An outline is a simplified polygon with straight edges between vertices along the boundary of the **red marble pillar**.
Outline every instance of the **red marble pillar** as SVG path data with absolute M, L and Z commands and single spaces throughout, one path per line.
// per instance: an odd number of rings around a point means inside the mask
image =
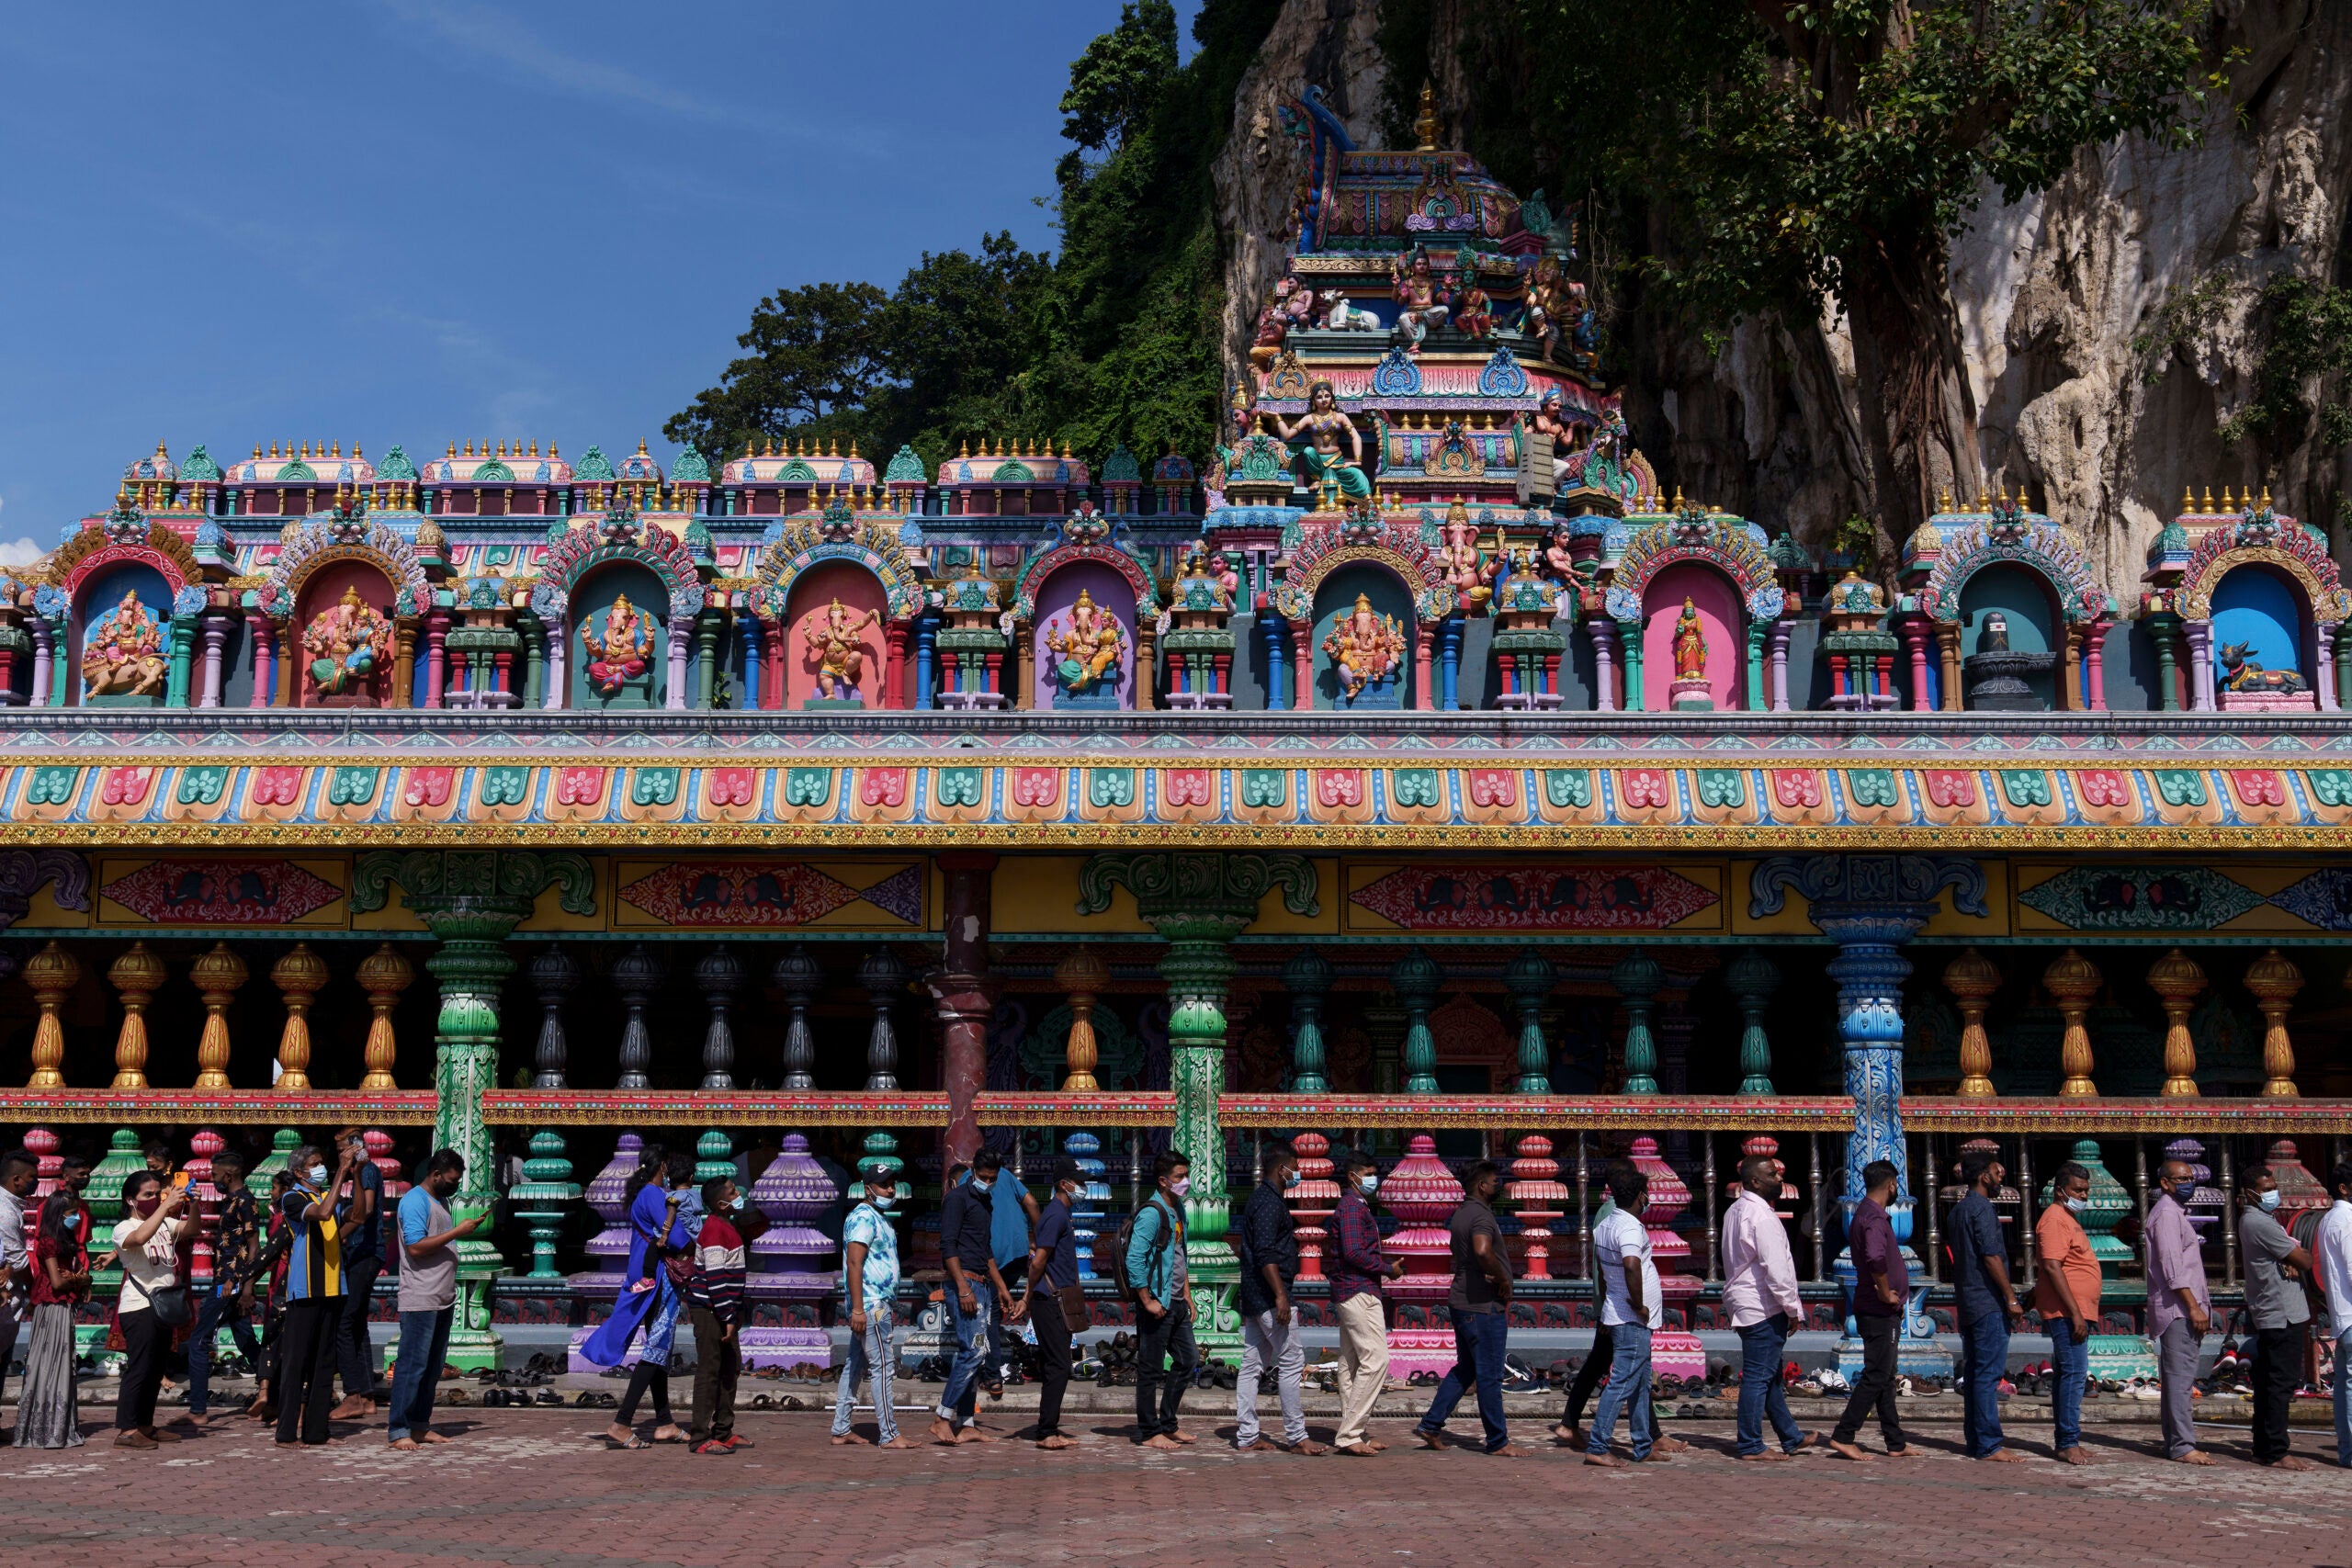
M 941 853 L 936 859 L 945 879 L 944 950 L 941 968 L 928 977 L 942 1028 L 942 1077 L 950 1105 L 943 1152 L 948 1163 L 971 1159 L 981 1143 L 973 1100 L 986 1085 L 987 1028 L 995 998 L 988 970 L 987 944 L 989 926 L 991 877 L 998 856 L 988 851 L 958 851 Z
M 886 625 L 887 659 L 878 705 L 879 708 L 888 710 L 901 709 L 907 706 L 904 695 L 905 673 L 905 656 L 911 625 L 905 621 L 891 621 Z

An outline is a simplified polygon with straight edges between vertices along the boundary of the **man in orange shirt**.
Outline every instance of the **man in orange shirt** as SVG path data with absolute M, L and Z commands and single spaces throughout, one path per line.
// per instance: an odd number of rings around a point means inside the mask
M 2052 1184 L 2052 1200 L 2035 1224 L 2041 1264 L 2034 1300 L 2052 1343 L 2054 1376 L 2052 1392 L 2056 1460 L 2078 1466 L 2092 1463 L 2081 1446 L 2080 1412 L 2088 1371 L 2087 1339 L 2098 1321 L 2103 1274 L 2079 1218 L 2089 1201 L 2089 1174 L 2084 1166 L 2071 1161 L 2060 1167 Z

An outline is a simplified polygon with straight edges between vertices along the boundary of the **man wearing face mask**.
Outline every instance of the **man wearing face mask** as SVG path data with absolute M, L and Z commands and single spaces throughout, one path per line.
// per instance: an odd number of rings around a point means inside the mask
M 2335 1346 L 2332 1389 L 2338 1467 L 2352 1471 L 2352 1161 L 2337 1160 L 2328 1178 L 2332 1204 L 2318 1224 L 2312 1246 L 2315 1269 L 2329 1316 L 2325 1330 Z
M 929 1435 L 939 1444 L 987 1442 L 996 1440 L 978 1429 L 973 1399 L 990 1351 L 989 1324 L 996 1314 L 1010 1310 L 1011 1297 L 995 1257 L 992 1232 L 993 1189 L 1001 1177 L 1001 1156 L 985 1146 L 974 1156 L 969 1179 L 949 1190 L 943 1204 L 941 1243 L 948 1286 L 946 1296 L 951 1329 L 958 1348 L 934 1411 Z
M 2053 1381 L 2052 1389 L 2054 1457 L 2064 1462 L 2084 1466 L 2092 1462 L 2081 1445 L 2080 1411 L 2088 1372 L 2087 1339 L 2097 1321 L 2102 1286 L 2102 1271 L 2078 1217 L 2087 1207 L 2091 1184 L 2086 1168 L 2070 1161 L 2058 1168 L 2052 1185 L 2052 1201 L 2041 1213 L 2035 1228 L 2041 1263 L 2034 1300 L 2052 1345 Z
M 2005 1243 L 1992 1200 L 1999 1191 L 2006 1169 L 1996 1158 L 1974 1153 L 1962 1159 L 1960 1175 L 1968 1191 L 1952 1212 L 1948 1231 L 1965 1368 L 1962 1440 L 1971 1458 L 1987 1461 L 2018 1462 L 2024 1457 L 2004 1448 L 1996 1386 L 2005 1373 L 2009 1336 L 2024 1315 L 2008 1277 Z
M 1125 1269 L 1137 1303 L 1137 1443 L 1167 1451 L 1195 1440 L 1178 1430 L 1177 1416 L 1183 1393 L 1192 1382 L 1197 1359 L 1188 1286 L 1184 1209 L 1189 1185 L 1189 1162 L 1179 1153 L 1168 1150 L 1155 1158 L 1155 1192 L 1133 1219 Z
M 1341 1416 L 1333 1448 L 1351 1457 L 1370 1457 L 1386 1447 L 1368 1438 L 1367 1423 L 1388 1373 L 1383 1280 L 1400 1277 L 1406 1269 L 1402 1259 L 1388 1259 L 1382 1253 L 1380 1233 L 1369 1202 L 1379 1183 L 1376 1165 L 1368 1154 L 1351 1149 L 1338 1156 L 1342 1190 L 1330 1229 L 1329 1294 L 1339 1319 Z
M 695 1244 L 694 1262 L 686 1292 L 697 1351 L 689 1439 L 691 1452 L 707 1457 L 724 1457 L 749 1444 L 734 1433 L 734 1408 L 741 1359 L 738 1327 L 741 1317 L 745 1279 L 745 1242 L 735 1224 L 741 1194 L 731 1175 L 706 1180 L 700 1190 L 704 1217 Z
M 1243 1356 L 1237 1384 L 1237 1450 L 1275 1449 L 1304 1455 L 1320 1455 L 1327 1449 L 1308 1439 L 1301 1388 L 1305 1355 L 1289 1287 L 1299 1268 L 1294 1224 L 1284 1196 L 1301 1179 L 1295 1153 L 1285 1141 L 1268 1144 L 1261 1156 L 1261 1179 L 1246 1202 L 1235 1237 L 1241 1271 L 1236 1300 L 1242 1319 Z M 1269 1365 L 1274 1370 L 1284 1424 L 1283 1438 L 1278 1445 L 1261 1435 L 1256 1405 L 1260 1381 Z
M 432 1155 L 424 1180 L 402 1195 L 396 1213 L 403 1258 L 398 1280 L 399 1333 L 388 1424 L 389 1446 L 405 1451 L 452 1440 L 430 1427 L 438 1377 L 445 1363 L 454 1316 L 458 1257 L 451 1244 L 473 1235 L 487 1216 L 476 1215 L 454 1223 L 447 1205 L 463 1181 L 464 1159 L 455 1150 L 444 1148 Z
M 1789 1410 L 1781 1375 L 1781 1355 L 1792 1325 L 1803 1321 L 1803 1310 L 1787 1233 L 1772 1204 L 1781 1192 L 1783 1170 L 1779 1160 L 1760 1154 L 1745 1158 L 1739 1168 L 1742 1188 L 1723 1221 L 1724 1303 L 1743 1346 L 1736 1448 L 1739 1459 L 1758 1461 L 1786 1459 L 1804 1449 L 1804 1433 Z M 1765 1448 L 1762 1428 L 1768 1415 L 1781 1446 L 1777 1453 Z
M 2252 1450 L 2256 1462 L 2281 1470 L 2304 1470 L 2312 1467 L 2290 1451 L 2289 1414 L 2301 1366 L 2301 1348 L 2309 1333 L 2310 1307 L 2301 1281 L 2312 1273 L 2312 1259 L 2276 1218 L 2281 1198 L 2275 1177 L 2267 1164 L 2255 1164 L 2241 1172 L 2238 1235 L 2245 1263 L 2246 1308 L 2254 1326 Z
M 1029 1253 L 1023 1292 L 1010 1315 L 1016 1322 L 1026 1316 L 1035 1325 L 1043 1382 L 1034 1441 L 1037 1448 L 1057 1450 L 1076 1447 L 1079 1440 L 1061 1430 L 1059 1418 L 1065 1392 L 1072 1371 L 1072 1335 L 1086 1320 L 1071 1215 L 1085 1185 L 1084 1172 L 1074 1159 L 1063 1158 L 1056 1168 L 1053 1191 L 1041 1214 Z
M 345 1287 L 335 1192 L 351 1175 L 354 1155 L 346 1148 L 333 1173 L 317 1146 L 298 1148 L 288 1166 L 294 1179 L 279 1205 L 290 1240 L 286 1280 L 287 1310 L 278 1362 L 277 1442 L 321 1446 L 330 1441 L 330 1413 Z
M 2205 1466 L 2213 1461 L 2196 1448 L 2192 1409 L 2193 1385 L 2199 1371 L 2201 1342 L 2210 1328 L 2210 1301 L 2201 1250 L 2185 1205 L 2196 1196 L 2197 1184 L 2191 1166 L 2171 1159 L 2162 1166 L 2160 1195 L 2149 1209 L 2144 1226 L 2148 1331 L 2159 1348 L 2161 1423 L 2167 1459 Z
M 879 1446 L 886 1449 L 910 1449 L 918 1446 L 899 1434 L 895 1421 L 892 1380 L 897 1357 L 892 1336 L 899 1269 L 896 1233 L 888 1213 L 896 1201 L 896 1176 L 889 1167 L 879 1167 L 865 1176 L 863 1200 L 852 1209 L 843 1224 L 844 1299 L 852 1338 L 839 1383 L 831 1441 L 835 1446 L 865 1445 L 867 1440 L 856 1433 L 852 1422 L 857 1388 L 870 1372 Z

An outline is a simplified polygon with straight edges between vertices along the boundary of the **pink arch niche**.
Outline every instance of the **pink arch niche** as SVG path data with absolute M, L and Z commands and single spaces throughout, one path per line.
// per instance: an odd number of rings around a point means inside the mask
M 1643 667 L 1643 701 L 1646 712 L 1669 712 L 1674 672 L 1673 633 L 1686 596 L 1693 603 L 1707 643 L 1706 673 L 1718 712 L 1744 708 L 1745 610 L 1736 584 L 1723 572 L 1698 562 L 1684 561 L 1666 566 L 1651 579 L 1644 596 Z
M 294 614 L 280 636 L 279 654 L 280 705 L 306 707 L 340 706 L 403 706 L 394 694 L 399 646 L 396 637 L 389 656 L 378 661 L 370 680 L 336 698 L 320 693 L 311 671 L 311 657 L 302 649 L 304 635 L 315 617 L 338 605 L 346 589 L 356 590 L 361 601 L 387 623 L 391 623 L 397 588 L 383 568 L 370 559 L 354 558 L 327 559 L 311 571 L 300 586 Z
M 857 641 L 866 655 L 857 685 L 866 709 L 886 707 L 886 680 L 889 672 L 887 593 L 881 581 L 865 567 L 846 560 L 821 561 L 796 575 L 789 591 L 783 631 L 784 708 L 798 711 L 808 700 L 820 696 L 818 659 L 808 647 L 806 630 L 827 615 L 833 600 L 838 599 L 853 619 L 865 620 L 870 613 L 876 619 L 858 633 Z
M 1066 631 L 1070 611 L 1081 590 L 1090 594 L 1095 605 L 1110 614 L 1122 626 L 1125 637 L 1114 689 L 1116 706 L 1132 710 L 1136 649 L 1136 593 L 1125 577 L 1110 567 L 1094 562 L 1076 561 L 1055 570 L 1039 586 L 1035 617 L 1028 632 L 1034 650 L 1031 705 L 1036 710 L 1052 710 L 1059 685 L 1053 673 L 1057 658 L 1045 644 L 1048 631 Z

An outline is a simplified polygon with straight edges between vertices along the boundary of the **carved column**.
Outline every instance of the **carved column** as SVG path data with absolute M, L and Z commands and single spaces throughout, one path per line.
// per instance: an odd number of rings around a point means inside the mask
M 397 1059 L 397 1043 L 391 1014 L 399 999 L 413 981 L 413 966 L 390 942 L 384 942 L 360 964 L 356 976 L 368 996 L 372 1017 L 363 1050 L 364 1075 L 360 1088 L 366 1091 L 389 1090 L 398 1087 L 392 1072 Z
M 2266 1080 L 2260 1094 L 2265 1098 L 2296 1099 L 2300 1093 L 2293 1078 L 2295 1059 L 2285 1020 L 2292 998 L 2305 984 L 2300 969 L 2273 947 L 2249 967 L 2245 985 L 2254 994 L 2265 1020 L 2264 1059 Z
M 1657 1046 L 1650 1027 L 1650 1011 L 1665 978 L 1661 966 L 1644 949 L 1636 947 L 1623 956 L 1611 969 L 1611 982 L 1623 1002 L 1628 1021 L 1623 1050 L 1623 1081 L 1622 1092 L 1629 1096 L 1658 1094 Z
M 115 1049 L 116 1071 L 110 1087 L 119 1089 L 136 1089 L 150 1087 L 144 1069 L 148 1059 L 150 1042 L 145 1015 L 154 994 L 167 979 L 164 961 L 139 941 L 114 962 L 107 976 L 119 993 L 124 1013 Z
M 230 1088 L 227 1069 L 231 1054 L 231 1041 L 225 1013 L 250 974 L 244 963 L 222 942 L 210 951 L 198 958 L 191 967 L 190 977 L 198 988 L 206 1015 L 197 1049 L 198 1074 L 193 1087 L 200 1089 Z
M 197 706 L 203 709 L 220 708 L 222 680 L 222 653 L 228 624 L 225 615 L 207 615 L 200 623 L 202 662 Z
M 60 1014 L 65 999 L 81 978 L 79 963 L 52 939 L 24 964 L 24 975 L 34 994 L 39 1017 L 30 1050 L 31 1073 L 26 1087 L 34 1089 L 65 1088 L 62 1068 L 65 1050 Z
M 2064 1023 L 2060 1062 L 2064 1077 L 2057 1093 L 2064 1098 L 2097 1097 L 2098 1092 L 2092 1080 L 2093 1051 L 2085 1022 L 2089 1003 L 2096 996 L 2102 980 L 2097 967 L 2070 947 L 2044 971 L 2041 983 L 2059 1007 Z
M 1291 998 L 1294 1030 L 1292 1093 L 1313 1095 L 1329 1093 L 1329 1084 L 1325 1075 L 1326 1053 L 1319 1017 L 1333 979 L 1329 964 L 1313 946 L 1306 946 L 1288 961 L 1281 976 Z
M 787 1007 L 787 1022 L 783 1043 L 781 1089 L 789 1091 L 813 1090 L 814 1045 L 807 1011 L 824 982 L 823 971 L 803 942 L 789 943 L 771 970 L 771 981 L 784 993 Z
M 580 970 L 561 943 L 551 943 L 530 964 L 527 973 L 537 991 L 543 1015 L 534 1054 L 533 1088 L 545 1089 L 568 1089 L 568 1038 L 562 1015 L 564 1006 L 580 983 Z
M 1775 1092 L 1771 1077 L 1771 1055 L 1769 1036 L 1764 1024 L 1765 1010 L 1781 980 L 1777 969 L 1759 949 L 1751 947 L 1743 951 L 1724 971 L 1724 983 L 1741 1008 L 1744 1021 L 1739 1050 L 1739 1063 L 1743 1077 L 1738 1092 L 1744 1096 L 1771 1097 Z
M 941 854 L 936 861 L 945 877 L 942 963 L 938 970 L 926 976 L 942 1030 L 942 1074 L 949 1102 L 949 1122 L 942 1149 L 949 1160 L 968 1160 L 981 1144 L 973 1100 L 985 1086 L 987 1048 L 986 1029 L 994 1006 L 994 988 L 989 976 L 987 945 L 989 929 L 992 874 L 997 857 L 990 852 L 957 851 Z
M 729 1090 L 735 1087 L 732 1073 L 736 1050 L 729 1018 L 733 1000 L 742 983 L 743 967 L 724 945 L 715 947 L 696 964 L 696 983 L 707 998 L 710 1013 L 703 1050 L 703 1077 L 699 1087 L 706 1090 Z
M 1140 604 L 1137 608 L 1136 646 L 1133 683 L 1136 710 L 1152 712 L 1157 706 L 1158 656 L 1156 641 L 1158 626 Z
M 1107 986 L 1110 978 L 1106 964 L 1091 951 L 1082 949 L 1065 958 L 1055 969 L 1054 981 L 1065 992 L 1070 1011 L 1070 1023 L 1066 1048 L 1066 1074 L 1059 1089 L 1065 1093 L 1094 1092 L 1100 1089 L 1094 1071 L 1098 1064 L 1097 1042 L 1092 1019 L 1099 992 Z
M 616 1087 L 625 1089 L 649 1089 L 651 1043 L 644 1012 L 664 979 L 662 965 L 643 942 L 633 943 L 612 966 L 610 975 L 624 1007 L 624 1021 L 617 1050 L 618 1077 Z
M 859 978 L 874 1011 L 867 1050 L 867 1074 L 865 1088 L 869 1092 L 899 1089 L 899 1048 L 895 1027 L 895 1009 L 904 993 L 910 976 L 906 965 L 889 947 L 879 947 L 871 952 L 859 968 Z
M 1520 1022 L 1516 1092 L 1524 1095 L 1550 1095 L 1548 1046 L 1541 1026 L 1541 1011 L 1558 978 L 1555 966 L 1539 949 L 1529 947 L 1521 949 L 1507 964 L 1503 977 L 1505 987 L 1511 994 Z
M 1998 989 L 2002 980 L 1998 968 L 1971 946 L 1947 964 L 1942 976 L 1943 986 L 1957 1000 L 1963 1021 L 1958 1054 L 1962 1078 L 1956 1092 L 1958 1098 L 1993 1098 L 1996 1090 L 1989 1076 L 1991 1054 L 1984 1020 L 1989 1001 Z
M 299 942 L 275 964 L 269 976 L 281 993 L 287 1015 L 277 1054 L 279 1074 L 275 1088 L 287 1092 L 306 1091 L 311 1087 L 307 1072 L 311 1049 L 307 1016 L 317 994 L 330 978 L 326 963 L 304 943 Z
M 2198 1098 L 2200 1092 L 2195 1078 L 2197 1051 L 2188 1021 L 2194 1001 L 2206 987 L 2207 979 L 2200 966 L 2177 947 L 2150 967 L 2148 986 L 2158 997 L 2168 1020 L 2162 1057 L 2165 1077 L 2160 1093 L 2164 1098 Z
M 1408 1014 L 1400 1063 L 1405 1075 L 1404 1092 L 1410 1094 L 1437 1094 L 1434 1040 L 1428 1027 L 1428 1016 L 1434 1007 L 1443 980 L 1442 968 L 1419 946 L 1409 950 L 1392 965 L 1389 981 Z

